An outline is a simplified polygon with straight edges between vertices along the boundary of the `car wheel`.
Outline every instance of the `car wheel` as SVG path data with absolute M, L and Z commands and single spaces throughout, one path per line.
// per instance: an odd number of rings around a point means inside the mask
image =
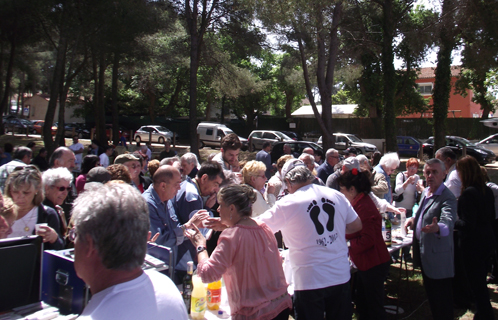
M 206 146 L 202 140 L 200 143 L 200 148 L 202 148 L 206 147 Z
M 427 161 L 431 158 L 429 154 L 425 153 L 423 153 L 423 157 L 422 158 L 425 163 Z
M 83 138 L 83 133 L 79 132 L 78 134 L 78 138 L 81 139 Z
M 252 144 L 252 150 L 255 151 L 256 151 L 256 148 L 254 144 Z
M 138 134 L 135 138 L 135 141 L 138 143 L 142 142 L 141 141 L 140 135 L 139 137 Z
M 35 129 L 31 130 L 32 135 L 33 134 L 36 134 L 37 133 L 36 129 Z
M 158 139 L 158 143 L 160 144 L 164 144 L 165 143 L 165 139 L 163 137 L 159 137 Z

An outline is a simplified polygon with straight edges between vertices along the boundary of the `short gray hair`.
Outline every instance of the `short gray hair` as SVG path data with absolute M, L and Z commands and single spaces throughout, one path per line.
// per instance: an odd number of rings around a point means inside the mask
M 444 162 L 436 158 L 433 158 L 426 161 L 424 167 L 424 171 L 425 171 L 426 166 L 431 165 L 439 164 L 440 165 L 442 170 L 445 171 L 446 169 Z
M 147 238 L 150 225 L 149 220 L 148 206 L 138 190 L 127 184 L 117 183 L 103 185 L 93 190 L 86 191 L 78 196 L 74 203 L 71 220 L 75 226 L 79 241 L 85 242 L 87 234 L 92 239 L 103 264 L 108 269 L 129 271 L 142 266 L 147 249 Z
M 305 166 L 298 166 L 291 170 L 286 174 L 284 178 L 288 180 L 290 184 L 298 184 L 311 182 L 315 178 L 309 169 Z
M 66 147 L 58 147 L 52 154 L 49 160 L 49 165 L 50 167 L 54 167 L 55 163 L 55 160 L 57 160 L 63 157 L 63 156 L 66 152 L 70 152 L 72 153 L 74 152 L 70 149 Z
M 178 162 L 180 162 L 180 158 L 177 156 L 172 156 L 174 157 L 169 157 L 165 158 L 160 161 L 160 166 L 167 165 L 173 165 L 173 163 Z
M 63 167 L 59 167 L 59 168 L 48 169 L 47 171 L 43 172 L 42 177 L 44 187 L 45 186 L 52 186 L 59 182 L 61 180 L 63 180 L 69 183 L 73 182 L 73 176 L 69 170 L 67 168 Z
M 315 161 L 315 159 L 313 155 L 306 153 L 302 153 L 299 157 L 300 160 L 303 160 L 307 158 L 314 163 Z
M 365 155 L 361 154 L 359 155 L 357 155 L 356 158 L 358 159 L 360 166 L 366 166 L 370 168 L 371 167 L 370 164 L 369 160 Z
M 181 160 L 184 160 L 189 164 L 195 163 L 195 166 L 198 167 L 199 165 L 198 160 L 196 154 L 189 152 L 181 156 Z
M 435 156 L 436 156 L 440 155 L 445 161 L 448 157 L 449 158 L 452 160 L 456 160 L 457 157 L 454 151 L 449 147 L 443 147 L 437 150 Z
M 328 158 L 328 157 L 333 155 L 334 154 L 338 154 L 338 151 L 337 150 L 333 148 L 329 148 L 326 152 L 326 158 Z
M 382 166 L 389 168 L 391 168 L 395 166 L 398 167 L 400 163 L 400 161 L 397 153 L 393 152 L 389 152 L 391 153 L 387 153 L 380 159 L 379 164 Z
M 13 158 L 15 159 L 22 160 L 26 155 L 30 157 L 31 159 L 32 153 L 32 149 L 28 148 L 29 147 L 19 146 L 21 147 L 17 147 L 14 151 Z

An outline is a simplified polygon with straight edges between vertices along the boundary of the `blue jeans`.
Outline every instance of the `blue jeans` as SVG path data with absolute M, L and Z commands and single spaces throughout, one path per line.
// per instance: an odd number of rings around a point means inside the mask
M 349 280 L 347 283 L 319 289 L 309 290 L 299 290 L 294 292 L 294 304 L 295 320 L 319 320 L 324 319 L 324 313 L 327 320 L 352 320 L 352 308 L 350 286 Z

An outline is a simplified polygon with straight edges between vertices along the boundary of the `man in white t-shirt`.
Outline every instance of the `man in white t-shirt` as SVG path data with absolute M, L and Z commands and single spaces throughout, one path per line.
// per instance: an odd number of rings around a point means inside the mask
M 76 199 L 72 215 L 75 226 L 70 233 L 70 238 L 74 240 L 75 255 L 74 264 L 77 275 L 89 285 L 92 295 L 91 299 L 78 319 L 149 319 L 182 320 L 188 319 L 186 308 L 180 293 L 172 281 L 166 276 L 155 271 L 143 271 L 141 267 L 144 261 L 149 233 L 149 220 L 147 204 L 136 189 L 127 184 L 106 184 L 83 193 Z
M 290 194 L 277 201 L 273 207 L 257 218 L 264 222 L 275 232 L 282 231 L 283 239 L 289 250 L 289 255 L 294 283 L 294 303 L 295 319 L 323 319 L 324 312 L 327 319 L 351 319 L 352 314 L 350 288 L 350 270 L 348 258 L 348 250 L 345 235 L 359 231 L 362 227 L 361 221 L 347 199 L 341 193 L 329 188 L 312 184 L 314 177 L 301 160 L 292 159 L 285 164 L 282 171 L 286 186 Z
M 72 150 L 75 155 L 75 169 L 79 171 L 81 168 L 82 160 L 83 156 L 84 148 L 83 144 L 79 143 L 79 140 L 77 135 L 76 134 L 73 138 L 73 143 L 71 146 L 67 147 Z
M 112 154 L 114 150 L 112 146 L 111 145 L 107 145 L 109 146 L 104 147 L 104 153 L 102 153 L 99 157 L 100 161 L 100 165 L 105 168 L 106 168 L 109 166 L 110 162 L 109 158 Z

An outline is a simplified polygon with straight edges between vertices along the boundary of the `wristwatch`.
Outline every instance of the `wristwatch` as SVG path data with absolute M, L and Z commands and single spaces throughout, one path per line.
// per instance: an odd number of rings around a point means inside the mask
M 198 254 L 206 250 L 206 247 L 202 246 L 198 246 L 196 250 L 197 250 L 197 254 Z

